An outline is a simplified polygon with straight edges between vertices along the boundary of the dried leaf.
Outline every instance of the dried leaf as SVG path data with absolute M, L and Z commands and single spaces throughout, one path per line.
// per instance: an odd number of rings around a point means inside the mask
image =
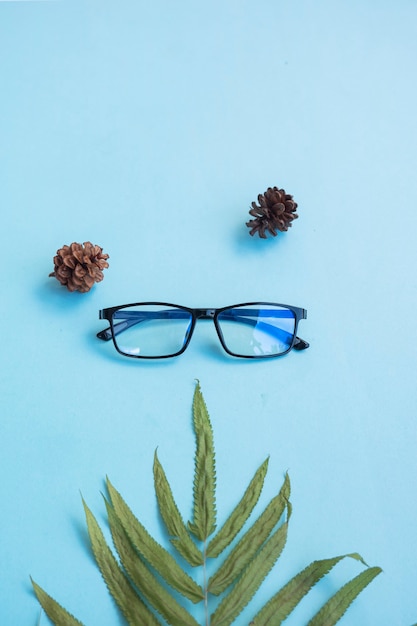
M 172 543 L 190 565 L 203 565 L 203 577 L 206 582 L 207 558 L 215 558 L 231 545 L 228 556 L 203 588 L 184 570 L 176 559 L 152 537 L 134 515 L 113 485 L 107 480 L 110 502 L 105 500 L 114 544 L 120 559 L 120 565 L 107 544 L 103 534 L 93 515 L 84 502 L 88 529 L 94 555 L 107 587 L 130 626 L 162 626 L 156 612 L 171 626 L 198 626 L 197 622 L 177 598 L 177 593 L 193 602 L 201 602 L 205 625 L 218 626 L 230 626 L 251 599 L 279 557 L 286 542 L 288 523 L 292 508 L 289 501 L 290 485 L 288 474 L 279 492 L 269 503 L 239 540 L 234 541 L 249 518 L 260 496 L 267 470 L 268 459 L 259 467 L 242 497 L 222 527 L 206 546 L 207 538 L 214 533 L 216 521 L 215 490 L 216 486 L 215 459 L 212 426 L 198 383 L 193 402 L 193 419 L 196 441 L 193 498 L 193 520 L 186 526 L 178 509 L 163 468 L 155 453 L 154 468 L 154 481 L 159 509 Z M 310 589 L 342 559 L 346 556 L 366 564 L 357 553 L 314 562 L 290 580 L 257 614 L 251 623 L 255 626 L 280 626 Z M 356 597 L 380 572 L 380 568 L 368 568 L 338 591 L 310 621 L 309 626 L 334 626 Z M 33 582 L 35 592 L 44 610 L 57 626 L 81 626 L 83 625 Z M 210 618 L 208 610 L 210 594 L 218 595 L 224 593 L 223 597 Z M 201 552 L 190 533 L 205 544 Z M 285 509 L 287 513 L 287 521 L 277 528 Z
M 84 501 L 83 501 L 87 522 L 88 530 L 93 551 L 95 558 L 104 580 L 110 592 L 127 621 L 130 626 L 161 626 L 159 621 L 149 610 L 137 594 L 121 569 L 106 542 L 103 534 L 96 520 Z
M 155 451 L 154 464 L 154 482 L 157 499 L 160 512 L 168 532 L 171 536 L 171 542 L 182 556 L 193 566 L 203 565 L 203 554 L 197 547 L 191 537 L 184 522 L 173 497 L 171 489 L 162 466 Z
M 370 567 L 362 572 L 343 586 L 340 590 L 333 595 L 330 599 L 309 622 L 307 626 L 333 626 L 339 621 L 353 601 L 374 578 L 382 572 L 381 568 L 377 567 Z
M 67 611 L 59 604 L 38 585 L 31 578 L 32 585 L 37 598 L 43 609 L 50 620 L 57 626 L 83 626 L 83 624 Z M 40 624 L 40 617 L 39 622 Z
M 198 624 L 190 614 L 178 603 L 164 586 L 160 583 L 147 566 L 137 554 L 132 553 L 130 541 L 112 507 L 107 502 L 107 508 L 113 541 L 122 563 L 133 583 L 150 604 L 154 607 L 171 626 L 198 626 Z
M 243 609 L 249 602 L 279 557 L 286 543 L 287 535 L 288 523 L 286 522 L 268 539 L 262 548 L 252 560 L 228 595 L 224 598 L 211 617 L 211 626 L 230 626 Z
M 267 471 L 268 465 L 268 459 L 266 459 L 263 464 L 259 467 L 240 501 L 222 527 L 210 542 L 206 552 L 207 557 L 215 558 L 230 544 L 241 530 L 249 517 L 259 498 Z
M 212 428 L 208 412 L 202 395 L 199 383 L 197 383 L 193 400 L 193 421 L 196 438 L 196 447 L 194 481 L 194 494 L 193 522 L 189 524 L 189 529 L 199 540 L 204 541 L 213 533 L 216 527 L 215 489 L 216 485 L 215 460 Z
M 203 590 L 191 577 L 187 575 L 168 551 L 152 538 L 145 528 L 133 514 L 123 499 L 118 491 L 114 488 L 109 479 L 107 479 L 107 485 L 112 505 L 114 509 L 115 513 L 135 550 L 141 554 L 144 558 L 166 581 L 170 585 L 180 593 L 194 602 L 200 602 L 204 597 Z
M 338 563 L 342 560 L 349 557 L 360 561 L 365 564 L 361 556 L 355 553 L 326 559 L 314 561 L 308 566 L 288 582 L 278 593 L 273 596 L 255 617 L 251 623 L 255 626 L 280 626 L 283 621 L 287 618 L 302 599 L 321 578 L 325 575 Z
M 283 486 L 278 494 L 272 499 L 263 512 L 235 546 L 221 566 L 209 580 L 208 587 L 209 592 L 215 595 L 222 593 L 241 573 L 244 569 L 252 560 L 279 521 L 284 511 L 288 504 L 288 500 L 290 493 L 290 484 L 288 475 L 286 475 Z

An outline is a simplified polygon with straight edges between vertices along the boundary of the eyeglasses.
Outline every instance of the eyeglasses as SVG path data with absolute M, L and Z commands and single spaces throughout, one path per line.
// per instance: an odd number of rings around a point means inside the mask
M 110 326 L 97 334 L 98 338 L 108 342 L 111 338 L 118 353 L 129 357 L 149 359 L 165 358 L 177 356 L 184 352 L 190 341 L 198 319 L 212 319 L 222 346 L 229 355 L 245 358 L 268 358 L 284 355 L 292 349 L 301 350 L 308 348 L 309 344 L 297 336 L 298 321 L 307 318 L 307 310 L 287 305 L 260 302 L 241 304 L 220 308 L 200 308 L 196 309 L 159 302 L 146 302 L 101 309 L 98 318 L 109 320 Z

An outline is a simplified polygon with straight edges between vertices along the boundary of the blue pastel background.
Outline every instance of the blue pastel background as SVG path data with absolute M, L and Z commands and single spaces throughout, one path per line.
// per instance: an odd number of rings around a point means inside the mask
M 253 602 L 236 623 L 243 626 L 275 590 L 312 560 L 355 551 L 384 571 L 358 599 L 340 623 L 346 626 L 408 626 L 417 621 L 416 373 L 417 353 L 416 205 L 417 109 L 417 3 L 412 0 L 307 0 L 117 1 L 4 2 L 0 0 L 0 174 L 2 299 L 0 469 L 0 624 L 36 625 L 40 610 L 30 586 L 29 574 L 88 626 L 121 624 L 88 549 L 80 492 L 104 525 L 103 482 L 107 474 L 151 532 L 165 542 L 156 512 L 151 469 L 156 446 L 185 518 L 191 514 L 194 441 L 191 426 L 191 402 L 196 378 L 200 379 L 214 427 L 217 456 L 219 522 L 225 519 L 262 459 L 271 456 L 263 503 L 274 495 L 288 469 L 292 482 L 293 511 L 287 549 Z M 211 324 L 200 324 L 186 353 L 177 359 L 149 364 L 123 358 L 94 336 L 105 324 L 97 319 L 100 307 L 153 299 L 193 306 L 220 306 L 257 299 L 283 302 L 308 308 L 308 319 L 301 323 L 300 334 L 312 344 L 309 350 L 266 362 L 239 361 L 222 353 Z M 71 294 L 48 276 L 57 247 L 86 239 L 101 245 L 111 257 L 104 281 L 87 294 Z M 273 184 L 285 188 L 299 204 L 299 218 L 288 233 L 265 241 L 250 237 L 245 225 L 251 201 Z M 346 563 L 333 572 L 287 622 L 289 626 L 301 626 L 336 588 L 362 569 L 357 563 Z

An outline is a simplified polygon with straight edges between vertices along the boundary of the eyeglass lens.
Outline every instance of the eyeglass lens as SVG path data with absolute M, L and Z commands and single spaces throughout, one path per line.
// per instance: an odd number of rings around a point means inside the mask
M 275 305 L 260 304 L 231 308 L 220 312 L 217 319 L 226 349 L 235 355 L 251 357 L 273 356 L 283 354 L 291 348 L 294 338 L 296 321 L 294 312 L 289 309 Z
M 112 318 L 113 332 L 116 344 L 119 350 L 125 354 L 133 356 L 150 357 L 159 357 L 175 355 L 181 351 L 187 339 L 192 322 L 192 316 L 190 312 L 173 306 L 149 305 L 139 305 L 120 309 L 114 312 Z
M 151 305 L 147 304 L 122 308 L 115 311 L 112 317 L 113 334 L 118 350 L 126 355 L 151 358 L 155 357 L 174 356 L 182 351 L 188 340 L 193 324 L 192 312 L 182 308 L 168 305 Z M 287 352 L 293 344 L 296 322 L 295 314 L 291 309 L 271 304 L 253 304 L 232 307 L 219 312 L 215 319 L 217 329 L 223 344 L 227 351 L 235 356 L 252 357 L 275 356 Z

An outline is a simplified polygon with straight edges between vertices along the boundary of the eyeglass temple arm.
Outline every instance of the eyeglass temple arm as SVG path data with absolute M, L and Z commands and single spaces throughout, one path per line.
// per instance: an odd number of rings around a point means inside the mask
M 188 320 L 189 314 L 185 312 L 179 311 L 151 312 L 141 313 L 134 311 L 129 311 L 122 313 L 125 317 L 122 321 L 113 325 L 113 331 L 116 336 L 131 327 L 139 323 L 152 319 L 162 319 L 171 318 L 180 319 L 186 317 Z M 229 320 L 237 321 L 254 326 L 259 322 L 241 315 L 231 314 L 227 316 Z M 108 341 L 112 339 L 111 326 L 99 332 L 96 336 L 101 340 Z M 297 350 L 307 349 L 310 344 L 301 338 L 296 336 L 293 348 Z M 266 326 L 269 326 L 272 330 L 280 334 L 291 335 L 282 329 L 278 329 L 266 323 L 262 323 Z M 223 313 L 225 319 L 227 314 Z
M 112 337 L 111 328 L 109 327 L 100 331 L 96 334 L 96 337 L 104 341 L 108 341 L 112 339 Z

